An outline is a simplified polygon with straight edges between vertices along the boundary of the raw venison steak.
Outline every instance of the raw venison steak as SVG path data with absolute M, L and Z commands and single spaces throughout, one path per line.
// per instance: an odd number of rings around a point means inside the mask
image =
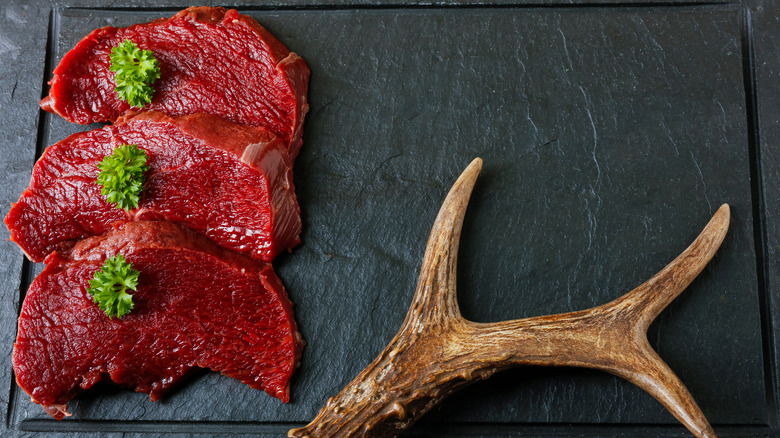
M 33 261 L 39 262 L 52 252 L 70 247 L 79 239 L 104 233 L 114 223 L 135 220 L 167 220 L 182 224 L 204 235 L 219 245 L 265 261 L 271 261 L 280 251 L 291 248 L 300 242 L 301 218 L 292 178 L 292 166 L 285 146 L 276 136 L 263 128 L 239 125 L 212 115 L 198 114 L 171 118 L 159 112 L 147 112 L 99 129 L 75 134 L 49 147 L 34 167 L 31 183 L 5 218 L 11 237 Z M 137 145 L 148 153 L 146 181 L 138 209 L 126 212 L 107 203 L 96 180 L 99 174 L 98 163 L 122 143 Z
M 296 367 L 303 344 L 293 317 L 292 306 L 281 283 L 270 265 L 220 248 L 192 231 L 164 221 L 139 221 L 128 223 L 103 235 L 85 239 L 65 253 L 53 253 L 46 261 L 46 267 L 30 286 L 19 317 L 18 335 L 13 352 L 13 366 L 19 386 L 57 420 L 66 415 L 66 402 L 105 377 L 116 383 L 148 394 L 154 402 L 194 367 L 208 368 L 239 380 L 284 401 L 289 401 L 289 380 Z M 119 253 L 140 272 L 137 292 L 131 292 L 135 308 L 120 319 L 107 317 L 86 291 L 90 280 L 107 258 Z
M 64 56 L 54 71 L 49 95 L 40 102 L 43 109 L 59 114 L 69 121 L 82 124 L 115 120 L 129 111 L 137 110 L 118 98 L 115 88 L 114 72 L 109 71 L 111 48 L 128 39 L 138 45 L 139 49 L 152 51 L 160 65 L 160 77 L 152 86 L 156 90 L 151 103 L 143 109 L 157 110 L 173 116 L 203 112 L 218 115 L 238 123 L 264 127 L 278 135 L 288 147 L 291 158 L 295 158 L 302 144 L 302 125 L 308 108 L 306 96 L 310 71 L 304 60 L 290 51 L 264 28 L 251 18 L 223 8 L 191 7 L 168 19 L 161 19 L 124 28 L 104 27 L 89 34 Z

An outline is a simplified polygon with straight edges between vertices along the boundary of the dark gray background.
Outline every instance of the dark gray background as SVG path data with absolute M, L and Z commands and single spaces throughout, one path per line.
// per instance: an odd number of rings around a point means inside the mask
M 12 436 L 152 436 L 166 431 L 171 436 L 267 434 L 275 437 L 312 419 L 321 406 L 379 353 L 401 324 L 412 296 L 429 229 L 448 188 L 474 156 L 485 161 L 466 219 L 459 263 L 459 300 L 465 317 L 487 322 L 582 309 L 614 299 L 646 280 L 684 249 L 722 202 L 732 205 L 731 231 L 711 265 L 650 327 L 650 342 L 687 386 L 721 436 L 778 436 L 776 363 L 780 232 L 778 227 L 780 111 L 780 4 L 771 1 L 657 2 L 441 2 L 419 7 L 401 2 L 288 0 L 230 5 L 253 17 L 308 61 L 312 73 L 303 148 L 295 166 L 295 181 L 304 219 L 303 244 L 274 263 L 291 296 L 307 346 L 292 385 L 292 401 L 287 405 L 223 376 L 205 372 L 160 402 L 150 403 L 145 395 L 101 385 L 69 403 L 73 417 L 56 423 L 15 386 L 10 361 L 16 318 L 25 288 L 41 268 L 27 262 L 2 228 L 0 311 L 0 401 L 8 409 L 1 433 Z M 409 436 L 690 436 L 654 398 L 614 376 L 590 370 L 525 367 L 502 373 L 450 397 L 409 432 Z M 144 1 L 98 1 L 51 2 L 12 1 L 0 7 L 0 191 L 3 216 L 27 185 L 34 160 L 46 146 L 87 127 L 71 124 L 38 108 L 55 64 L 79 39 L 98 26 L 123 26 L 171 15 L 188 4 Z

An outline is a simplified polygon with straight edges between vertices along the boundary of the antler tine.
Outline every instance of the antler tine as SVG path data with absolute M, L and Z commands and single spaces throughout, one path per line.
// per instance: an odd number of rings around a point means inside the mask
M 639 314 L 634 317 L 637 322 L 636 328 L 638 332 L 645 333 L 654 319 L 684 290 L 688 287 L 714 256 L 727 233 L 730 221 L 730 208 L 728 204 L 723 204 L 716 212 L 708 223 L 691 245 L 669 264 L 651 278 L 627 294 L 603 306 L 631 308 Z
M 441 207 L 434 222 L 428 241 L 414 298 L 407 315 L 404 327 L 410 324 L 454 322 L 461 319 L 456 292 L 456 275 L 458 251 L 463 221 L 472 190 L 482 167 L 482 160 L 476 157 L 461 174 L 450 190 Z
M 618 361 L 613 365 L 602 369 L 625 379 L 638 386 L 653 396 L 697 438 L 717 438 L 716 434 L 693 397 L 679 378 L 657 354 L 645 339 L 637 345 L 635 350 L 622 361 Z M 631 351 L 627 347 L 624 351 Z

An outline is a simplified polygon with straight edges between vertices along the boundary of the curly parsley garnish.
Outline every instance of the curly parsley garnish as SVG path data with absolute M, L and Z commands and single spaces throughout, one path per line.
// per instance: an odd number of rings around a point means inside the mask
M 115 72 L 116 91 L 120 99 L 127 102 L 134 107 L 142 108 L 151 102 L 154 90 L 151 86 L 160 76 L 159 64 L 151 51 L 138 49 L 137 45 L 126 39 L 122 44 L 112 48 L 110 58 L 111 62 L 110 71 Z
M 93 279 L 89 281 L 89 287 L 87 291 L 103 311 L 111 318 L 115 317 L 120 318 L 131 311 L 134 306 L 131 295 L 126 291 L 131 290 L 136 291 L 140 272 L 132 268 L 132 263 L 127 262 L 123 255 L 116 255 L 107 259 L 102 268 L 96 271 Z
M 144 178 L 144 173 L 150 167 L 146 166 L 147 157 L 146 152 L 135 145 L 124 144 L 115 148 L 113 154 L 106 156 L 97 166 L 101 171 L 97 179 L 97 183 L 102 186 L 101 193 L 107 197 L 107 201 L 124 210 L 130 210 L 137 208 L 143 188 Z

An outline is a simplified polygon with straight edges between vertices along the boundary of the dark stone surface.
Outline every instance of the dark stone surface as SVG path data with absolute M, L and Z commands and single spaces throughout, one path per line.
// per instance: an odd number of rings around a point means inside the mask
M 779 5 L 768 1 L 724 2 L 646 2 L 635 8 L 608 1 L 592 6 L 568 6 L 563 2 L 528 2 L 529 7 L 457 7 L 457 1 L 411 9 L 398 2 L 277 1 L 249 6 L 244 10 L 307 60 L 312 70 L 304 147 L 296 163 L 295 180 L 303 211 L 303 245 L 274 263 L 290 292 L 307 345 L 288 406 L 226 377 L 204 372 L 160 402 L 150 403 L 145 396 L 101 385 L 71 402 L 72 418 L 56 423 L 16 390 L 9 361 L 21 291 L 40 267 L 27 265 L 3 228 L 0 301 L 0 343 L 8 354 L 0 356 L 0 399 L 9 412 L 1 433 L 13 436 L 49 436 L 61 430 L 68 436 L 148 436 L 163 432 L 237 436 L 252 433 L 278 437 L 292 425 L 306 422 L 383 348 L 401 324 L 411 298 L 430 226 L 450 184 L 474 156 L 486 160 L 464 226 L 459 265 L 459 298 L 464 316 L 481 322 L 577 310 L 609 301 L 643 282 L 689 245 L 721 202 L 731 204 L 734 222 L 715 260 L 649 330 L 652 344 L 687 386 L 722 436 L 761 436 L 778 434 L 776 363 L 780 230 L 778 226 L 780 156 L 773 145 L 780 144 L 780 46 Z M 527 367 L 505 372 L 454 395 L 424 418 L 409 436 L 686 436 L 686 432 L 659 403 L 637 388 L 611 375 L 588 370 Z M 121 26 L 169 15 L 181 6 L 172 2 L 74 2 L 26 6 L 12 0 L 0 17 L 0 136 L 3 215 L 27 185 L 36 151 L 84 128 L 37 110 L 44 84 L 59 57 L 94 27 Z

